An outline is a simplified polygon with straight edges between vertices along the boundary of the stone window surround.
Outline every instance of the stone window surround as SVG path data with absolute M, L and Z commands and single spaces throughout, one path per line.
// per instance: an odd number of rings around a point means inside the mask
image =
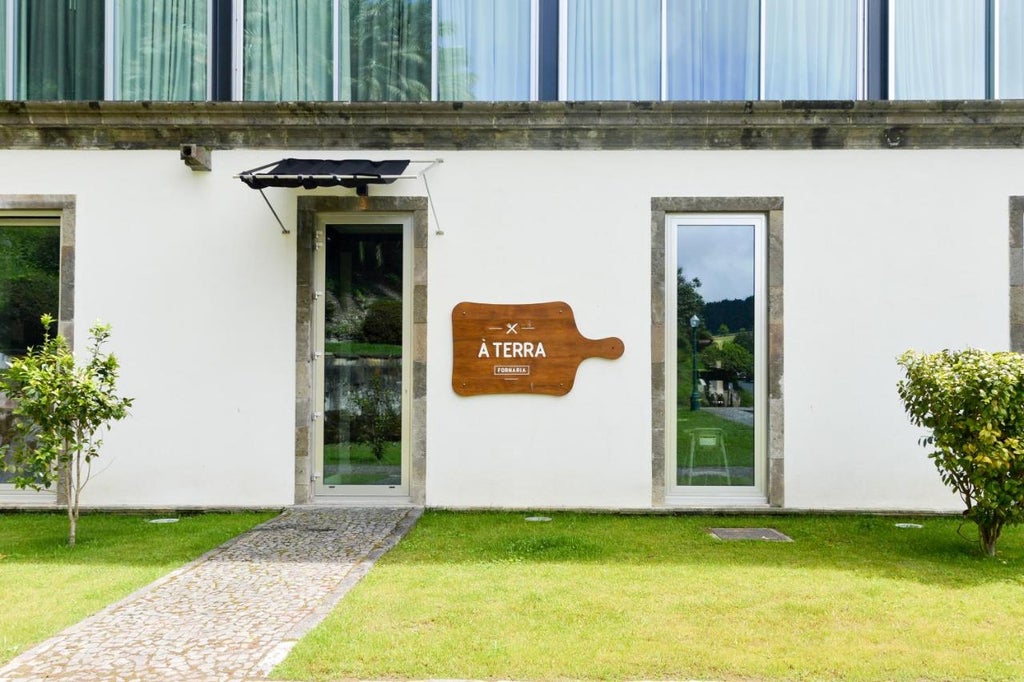
M 677 213 L 763 213 L 767 218 L 767 371 L 768 391 L 767 440 L 767 498 L 769 506 L 782 507 L 784 503 L 784 489 L 783 312 L 783 199 L 779 197 L 652 197 L 651 202 L 651 335 L 652 465 L 652 506 L 660 509 L 666 507 L 666 421 L 668 410 L 665 393 L 665 293 L 665 243 L 666 215 Z
M 410 463 L 409 472 L 409 503 L 422 506 L 425 502 L 426 438 L 427 298 L 428 204 L 426 197 L 409 197 L 299 196 L 298 200 L 296 291 L 295 504 L 313 503 L 315 490 L 312 480 L 315 452 L 315 432 L 313 419 L 316 403 L 313 393 L 314 379 L 314 347 L 313 324 L 315 311 L 314 290 L 314 241 L 318 213 L 398 213 L 412 217 L 413 225 L 413 337 L 411 341 L 413 368 Z
M 1009 201 L 1009 231 L 1008 235 L 1009 257 L 1009 316 L 1010 350 L 1020 353 L 1024 351 L 1024 196 L 1010 196 Z
M 4 211 L 38 211 L 43 212 L 60 211 L 60 254 L 59 277 L 59 299 L 57 315 L 57 333 L 63 336 L 72 348 L 74 347 L 74 315 L 75 299 L 74 295 L 75 265 L 75 209 L 76 197 L 72 195 L 0 195 L 0 214 Z M 19 503 L 32 503 L 37 501 L 44 504 L 56 501 L 61 502 L 53 491 L 36 492 L 16 490 L 10 484 L 0 484 L 0 496 L 6 497 L 15 496 L 19 499 Z

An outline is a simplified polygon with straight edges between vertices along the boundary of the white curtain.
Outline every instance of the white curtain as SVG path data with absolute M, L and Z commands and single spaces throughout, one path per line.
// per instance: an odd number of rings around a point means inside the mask
M 1024 99 L 1024 0 L 1001 0 L 998 21 L 998 29 L 1000 33 L 1000 54 L 998 55 L 1000 72 L 998 97 L 1005 99 Z
M 857 29 L 858 15 L 857 0 L 832 0 L 826 3 L 819 0 L 766 0 L 766 30 L 765 97 L 770 100 L 793 99 L 855 99 L 857 95 Z
M 474 0 L 438 0 L 438 59 L 439 99 L 444 100 L 527 100 L 530 96 L 530 41 L 531 33 L 530 0 L 495 0 L 485 3 Z
M 246 0 L 244 11 L 243 99 L 272 101 L 295 100 L 317 101 L 333 99 L 333 45 L 332 0 Z
M 660 0 L 569 0 L 567 18 L 567 74 L 566 91 L 568 100 L 660 100 L 661 59 L 660 38 L 661 15 Z
M 115 7 L 117 32 L 115 54 L 116 98 L 126 100 L 203 100 L 207 98 L 208 0 L 116 0 Z
M 670 100 L 745 100 L 758 98 L 759 58 L 759 8 L 757 0 L 667 0 L 667 95 Z
M 968 99 L 985 97 L 986 49 L 986 23 L 985 12 L 986 0 L 892 0 L 894 4 L 892 56 L 895 68 L 891 94 L 893 99 Z

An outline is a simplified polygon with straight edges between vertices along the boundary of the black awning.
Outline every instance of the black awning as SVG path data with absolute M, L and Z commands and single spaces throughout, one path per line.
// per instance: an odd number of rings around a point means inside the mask
M 271 164 L 240 173 L 237 177 L 252 188 L 261 190 L 267 187 L 282 187 L 311 189 L 338 186 L 363 190 L 370 184 L 389 184 L 400 178 L 410 163 L 409 159 L 397 160 L 374 161 L 359 159 L 327 160 L 287 158 Z

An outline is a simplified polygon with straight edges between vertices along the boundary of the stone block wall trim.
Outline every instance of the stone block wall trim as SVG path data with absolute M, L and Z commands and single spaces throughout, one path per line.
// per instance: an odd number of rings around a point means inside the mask
M 407 246 L 414 249 L 413 268 L 413 338 L 407 344 L 412 351 L 413 375 L 410 433 L 404 435 L 410 439 L 409 496 L 413 504 L 422 505 L 425 501 L 426 455 L 426 410 L 427 322 L 426 318 L 428 249 L 428 222 L 427 199 L 422 197 L 299 196 L 298 200 L 296 310 L 296 429 L 295 459 L 296 463 L 295 504 L 306 504 L 313 501 L 315 491 L 312 482 L 315 453 L 315 429 L 310 427 L 316 402 L 313 392 L 313 360 L 315 343 L 314 330 L 315 306 L 312 294 L 314 287 L 314 238 L 318 212 L 400 213 L 413 216 L 413 243 Z
M 1024 148 L 1024 100 L 965 101 L 814 101 L 682 102 L 357 102 L 0 102 L 0 149 L 168 149 L 177 154 L 184 143 L 212 149 L 271 148 L 277 149 L 546 150 L 573 149 L 871 149 Z
M 1010 196 L 1009 201 L 1009 223 L 1008 244 L 1009 266 L 1009 316 L 1010 350 L 1020 353 L 1024 351 L 1024 196 Z
M 652 506 L 664 508 L 666 496 L 666 468 L 669 456 L 666 449 L 665 434 L 668 407 L 666 403 L 664 346 L 665 342 L 665 223 L 667 213 L 764 213 L 767 225 L 767 372 L 768 390 L 766 491 L 769 505 L 776 507 L 784 507 L 784 398 L 783 253 L 783 197 L 654 197 L 651 201 L 651 316 L 652 476 Z
M 60 252 L 58 310 L 54 311 L 57 317 L 57 332 L 65 338 L 72 349 L 74 349 L 75 337 L 74 322 L 75 302 L 76 214 L 76 195 L 0 195 L 0 210 L 23 210 L 60 211 Z M 62 486 L 58 481 L 56 498 L 58 504 L 66 504 Z M 43 493 L 44 499 L 53 498 L 53 493 Z

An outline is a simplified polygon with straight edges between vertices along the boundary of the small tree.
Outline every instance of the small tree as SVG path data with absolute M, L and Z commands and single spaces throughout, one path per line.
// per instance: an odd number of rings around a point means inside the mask
M 53 323 L 53 317 L 45 315 L 41 318 L 44 329 L 43 345 L 30 348 L 25 356 L 11 360 L 9 369 L 0 374 L 0 387 L 15 403 L 13 410 L 17 434 L 14 442 L 2 446 L 11 452 L 10 467 L 15 475 L 13 481 L 16 487 L 40 490 L 58 482 L 66 503 L 69 522 L 69 546 L 75 545 L 81 491 L 89 479 L 91 461 L 98 456 L 102 441 L 98 434 L 112 422 L 124 419 L 133 399 L 118 397 L 115 392 L 119 364 L 113 355 L 103 353 L 100 349 L 110 336 L 110 326 L 98 323 L 91 327 L 87 363 L 77 366 L 73 354 L 63 335 L 50 336 L 49 330 Z
M 973 349 L 925 354 L 909 351 L 900 356 L 899 362 L 907 377 L 898 383 L 899 395 L 912 422 L 931 430 L 931 435 L 921 439 L 922 444 L 936 449 L 929 454 L 938 469 L 943 482 L 958 493 L 966 505 L 964 516 L 978 525 L 980 544 L 987 555 L 994 556 L 998 539 L 1004 526 L 1024 521 L 1024 356 L 1010 352 L 991 353 Z

